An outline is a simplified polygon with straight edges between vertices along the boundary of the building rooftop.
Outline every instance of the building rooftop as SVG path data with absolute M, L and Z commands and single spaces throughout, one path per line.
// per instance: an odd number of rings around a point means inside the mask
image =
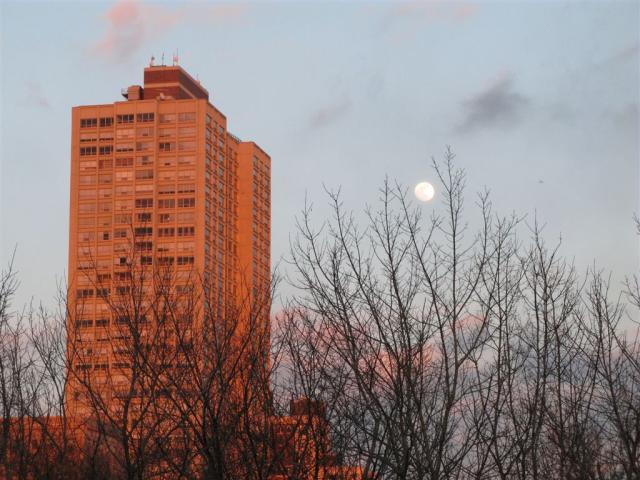
M 143 87 L 136 85 L 131 86 L 122 92 L 123 96 L 129 100 L 153 99 L 158 98 L 191 99 L 209 99 L 209 94 L 207 90 L 185 70 L 181 67 L 176 65 L 172 66 L 163 66 L 151 66 L 144 69 L 144 83 Z

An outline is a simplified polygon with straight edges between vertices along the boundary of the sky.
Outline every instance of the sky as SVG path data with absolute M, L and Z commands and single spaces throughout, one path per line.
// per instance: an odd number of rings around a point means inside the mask
M 123 0 L 115 2 L 0 2 L 0 155 L 0 247 L 3 266 L 15 250 L 21 285 L 16 301 L 19 305 L 32 299 L 50 304 L 67 269 L 71 106 L 120 101 L 120 88 L 139 83 L 152 55 L 169 63 L 176 49 L 183 67 L 209 90 L 211 102 L 227 116 L 230 131 L 243 139 L 256 141 L 272 158 L 272 262 L 286 257 L 295 221 L 307 197 L 314 205 L 318 221 L 328 214 L 324 189 L 341 187 L 346 207 L 361 211 L 366 203 L 374 203 L 385 175 L 410 188 L 421 180 L 434 180 L 430 157 L 441 158 L 447 144 L 455 151 L 457 164 L 466 170 L 470 203 L 475 192 L 490 188 L 495 210 L 506 215 L 512 211 L 545 224 L 545 233 L 552 243 L 562 238 L 562 250 L 581 271 L 592 265 L 613 273 L 616 281 L 639 270 L 639 241 L 631 218 L 639 210 L 640 2 L 340 2 L 168 3 Z M 440 206 L 438 194 L 433 202 L 420 205 L 426 214 Z

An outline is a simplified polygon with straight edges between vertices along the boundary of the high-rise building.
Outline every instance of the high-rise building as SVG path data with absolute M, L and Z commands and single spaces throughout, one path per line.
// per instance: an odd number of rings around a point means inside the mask
M 65 418 L 54 420 L 58 437 L 68 431 L 73 444 L 73 458 L 103 470 L 104 477 L 143 474 L 144 478 L 255 478 L 258 471 L 274 480 L 291 477 L 353 480 L 362 478 L 360 468 L 340 465 L 332 451 L 324 408 L 320 402 L 303 399 L 291 403 L 291 415 L 275 416 L 270 380 L 270 157 L 255 143 L 242 141 L 228 131 L 226 117 L 209 102 L 209 93 L 180 66 L 150 66 L 144 70 L 144 84 L 121 91 L 126 100 L 105 104 L 73 107 L 72 119 L 70 224 L 67 308 L 67 377 Z
M 201 304 L 192 310 L 201 316 L 240 306 L 269 297 L 270 257 L 270 157 L 255 143 L 242 141 L 229 132 L 226 118 L 209 100 L 209 93 L 180 66 L 152 66 L 144 69 L 144 84 L 132 86 L 122 91 L 124 100 L 111 103 L 73 107 L 72 115 L 68 320 L 68 357 L 75 374 L 69 376 L 67 403 L 70 413 L 80 414 L 87 409 L 78 372 L 82 372 L 104 391 L 128 388 L 126 370 L 132 367 L 120 357 L 135 339 L 121 333 L 123 325 L 131 321 L 131 313 L 120 308 L 116 299 L 127 296 L 136 310 L 136 285 L 131 276 L 146 275 L 146 295 L 140 295 L 140 309 L 149 308 L 148 298 L 158 286 L 159 272 L 171 271 L 171 295 L 202 286 L 203 293 L 195 297 Z M 194 336 L 200 335 L 203 319 L 191 319 Z M 259 314 L 268 326 L 267 310 Z M 114 338 L 121 343 L 115 349 Z M 137 320 L 145 321 L 142 313 Z

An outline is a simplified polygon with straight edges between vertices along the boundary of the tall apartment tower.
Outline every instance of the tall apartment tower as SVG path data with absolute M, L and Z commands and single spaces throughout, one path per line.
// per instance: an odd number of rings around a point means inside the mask
M 112 103 L 74 107 L 72 111 L 68 320 L 68 356 L 71 367 L 84 371 L 99 382 L 100 376 L 126 368 L 111 345 L 120 330 L 118 324 L 126 321 L 114 306 L 114 297 L 129 288 L 132 262 L 136 264 L 136 271 L 156 272 L 163 268 L 172 268 L 172 291 L 182 292 L 197 283 L 206 286 L 207 308 L 226 308 L 230 301 L 268 296 L 270 271 L 270 157 L 255 143 L 242 141 L 228 131 L 226 117 L 210 103 L 208 91 L 179 66 L 151 66 L 144 69 L 144 86 L 130 86 L 121 92 L 125 100 Z M 84 407 L 78 383 L 71 375 L 66 404 L 72 412 L 82 413 Z M 268 312 L 262 312 L 263 320 L 268 323 Z

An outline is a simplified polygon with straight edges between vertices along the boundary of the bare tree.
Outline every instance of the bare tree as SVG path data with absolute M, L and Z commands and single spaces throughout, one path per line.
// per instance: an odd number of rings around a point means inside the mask
M 594 307 L 593 285 L 598 276 L 580 277 L 562 255 L 558 246 L 549 250 L 543 239 L 542 228 L 533 224 L 528 247 L 519 238 L 521 219 L 515 216 L 501 217 L 493 213 L 487 192 L 478 196 L 477 228 L 473 234 L 465 219 L 465 173 L 454 166 L 454 154 L 448 149 L 443 163 L 432 164 L 442 187 L 443 213 L 426 220 L 410 205 L 406 193 L 399 185 L 383 184 L 378 209 L 367 208 L 367 225 L 361 228 L 342 204 L 339 193 L 328 192 L 334 216 L 315 229 L 309 207 L 304 209 L 292 247 L 293 283 L 299 290 L 286 315 L 287 345 L 294 392 L 327 402 L 332 437 L 349 464 L 361 464 L 367 477 L 426 479 L 463 478 L 542 479 L 615 478 L 617 467 L 623 468 L 628 478 L 636 478 L 636 435 L 632 415 L 638 381 L 632 372 L 637 348 L 619 335 L 616 306 L 603 320 L 609 341 L 591 325 L 604 306 Z M 612 434 L 624 455 L 610 462 Z M 600 358 L 609 347 L 611 361 Z M 584 291 L 587 280 L 593 287 Z

